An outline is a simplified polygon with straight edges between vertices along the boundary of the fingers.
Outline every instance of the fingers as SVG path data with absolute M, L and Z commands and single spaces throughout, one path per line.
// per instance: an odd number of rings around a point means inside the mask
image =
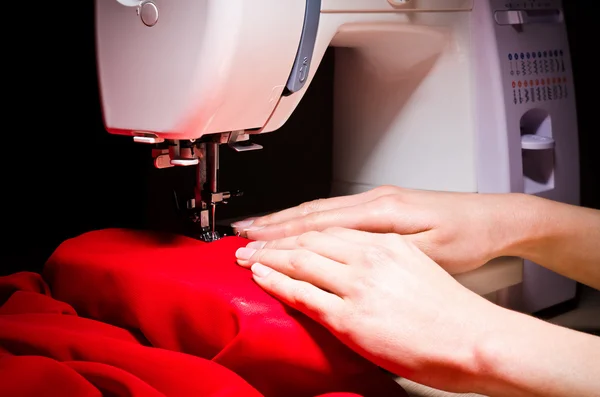
M 244 236 L 246 236 L 246 232 L 259 228 L 288 221 L 296 218 L 300 218 L 310 214 L 358 205 L 373 200 L 386 194 L 390 194 L 395 188 L 391 187 L 383 187 L 358 194 L 317 200 L 304 203 L 298 206 L 283 210 L 272 214 L 257 218 L 251 218 L 238 222 L 236 222 L 231 225 L 234 230 Z
M 405 204 L 397 195 L 384 195 L 370 201 L 353 206 L 338 208 L 311 213 L 301 217 L 295 218 L 279 223 L 246 229 L 246 237 L 253 240 L 268 241 L 302 234 L 309 231 L 321 231 L 333 227 L 341 227 L 349 229 L 355 229 L 368 232 L 385 233 L 393 232 L 404 235 L 420 233 L 431 229 L 433 224 L 431 216 L 414 206 Z
M 252 217 L 243 220 L 232 223 L 231 226 L 233 229 L 235 234 L 236 233 L 245 234 L 245 230 L 251 226 L 257 218 L 256 217 Z
M 380 222 L 381 216 L 381 209 L 378 209 L 376 205 L 361 205 L 339 208 L 311 213 L 304 216 L 295 218 L 279 223 L 266 225 L 265 227 L 251 228 L 246 231 L 246 235 L 249 239 L 266 241 L 293 236 L 297 236 L 309 231 L 321 231 L 334 226 L 357 229 L 368 231 L 375 231 L 382 227 L 386 226 Z
M 327 228 L 322 232 L 308 232 L 301 235 L 268 241 L 252 241 L 245 247 L 255 250 L 265 249 L 290 250 L 301 248 L 310 250 L 339 263 L 347 264 L 361 255 L 362 249 L 366 246 L 382 246 L 400 255 L 407 249 L 417 250 L 428 256 L 432 250 L 431 231 L 427 231 L 419 233 L 406 235 L 400 235 L 396 233 L 374 233 L 338 227 Z M 244 260 L 239 263 L 244 265 Z M 249 266 L 246 260 L 245 265 Z
M 328 234 L 349 242 L 358 244 L 373 245 L 381 245 L 390 248 L 396 248 L 399 246 L 406 244 L 407 241 L 411 241 L 412 235 L 402 235 L 395 233 L 379 233 L 365 232 L 357 230 L 344 228 L 334 227 L 325 230 L 323 233 Z
M 323 256 L 313 251 L 306 249 L 280 250 L 276 249 L 261 249 L 256 251 L 246 248 L 240 248 L 236 254 L 240 265 L 247 267 L 259 263 L 297 280 L 305 281 L 327 291 L 342 296 L 347 292 L 349 283 L 349 271 L 347 266 Z
M 386 234 L 364 232 L 357 230 L 338 227 L 328 228 L 323 233 L 331 235 L 352 243 L 364 244 L 371 245 L 376 244 L 380 244 L 385 239 Z
M 412 248 L 421 251 L 425 254 L 428 254 L 422 248 L 423 246 L 427 247 L 426 241 L 430 231 L 426 231 L 414 234 L 402 235 L 395 233 L 369 233 L 351 229 L 339 228 L 331 228 L 324 231 L 325 234 L 330 234 L 351 243 L 366 245 L 377 245 L 382 246 L 394 252 L 408 248 Z
M 286 304 L 304 313 L 316 321 L 330 325 L 336 317 L 341 317 L 342 310 L 344 309 L 344 301 L 340 297 L 322 290 L 307 282 L 293 279 L 275 270 L 261 264 L 257 263 L 252 266 L 252 270 L 255 282 L 268 293 L 272 295 Z
M 359 238 L 352 240 L 346 239 L 343 233 L 338 235 L 326 232 L 309 232 L 299 235 L 270 241 L 266 242 L 262 241 L 255 241 L 248 244 L 247 248 L 259 250 L 262 249 L 288 250 L 301 249 L 306 249 L 339 263 L 348 264 L 360 254 L 360 247 L 352 242 L 359 242 Z

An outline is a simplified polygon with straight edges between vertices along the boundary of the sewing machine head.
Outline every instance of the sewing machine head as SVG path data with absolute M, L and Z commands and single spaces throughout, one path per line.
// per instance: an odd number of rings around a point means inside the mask
M 413 26 L 402 11 L 469 10 L 473 0 L 435 0 L 414 5 L 404 1 L 382 0 L 377 1 L 263 0 L 259 2 L 204 0 L 163 1 L 159 0 L 112 0 L 96 2 L 98 69 L 105 126 L 109 133 L 133 136 L 136 142 L 152 144 L 156 167 L 198 166 L 198 192 L 187 206 L 201 211 L 192 217 L 197 220 L 206 239 L 213 240 L 215 205 L 233 194 L 218 191 L 218 145 L 224 143 L 238 151 L 261 149 L 259 145 L 249 143 L 250 135 L 276 130 L 285 123 L 303 96 L 325 51 L 329 45 L 358 48 L 376 68 L 382 66 L 398 76 L 406 75 L 412 65 L 435 57 L 447 41 L 447 34 Z
M 259 2 L 202 0 L 172 1 L 105 0 L 96 2 L 98 70 L 105 126 L 109 133 L 132 136 L 136 142 L 152 144 L 156 167 L 198 166 L 197 194 L 187 205 L 195 212 L 192 216 L 201 227 L 201 238 L 210 241 L 218 237 L 215 231 L 215 206 L 240 193 L 220 192 L 218 188 L 218 145 L 225 144 L 237 151 L 257 150 L 262 147 L 249 142 L 250 133 L 264 132 L 282 95 L 289 95 L 302 87 L 307 78 L 305 61 L 295 61 L 304 27 L 305 1 L 284 2 L 273 0 Z M 317 2 L 310 2 L 312 17 L 318 21 L 320 10 Z M 291 110 L 279 118 L 288 118 Z M 302 74 L 302 78 L 289 77 Z
M 218 191 L 219 144 L 225 144 L 237 151 L 260 149 L 250 142 L 252 135 L 275 131 L 286 122 L 302 98 L 328 47 L 335 47 L 332 196 L 355 193 L 386 184 L 419 189 L 487 193 L 526 192 L 576 204 L 578 200 L 577 135 L 568 44 L 559 0 L 508 2 L 501 0 L 262 0 L 96 0 L 98 70 L 105 126 L 109 133 L 133 136 L 134 141 L 152 144 L 157 168 L 198 165 L 196 197 L 187 203 L 201 229 L 200 238 L 210 241 L 220 236 L 214 234 L 215 205 L 241 193 Z M 538 273 L 531 278 L 542 306 L 573 293 L 574 283 L 555 288 L 556 277 Z M 521 261 L 493 281 L 473 284 L 472 288 L 483 295 L 523 281 Z M 553 156 L 562 157 L 562 172 L 555 172 Z M 561 145 L 554 145 L 554 138 L 562 139 Z

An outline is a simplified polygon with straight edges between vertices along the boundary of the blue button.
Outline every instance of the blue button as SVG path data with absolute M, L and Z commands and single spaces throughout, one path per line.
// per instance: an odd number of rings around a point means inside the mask
M 520 55 L 521 59 L 524 59 L 525 56 L 524 53 L 521 53 Z
M 510 60 L 514 59 L 513 58 L 512 54 L 508 54 L 508 59 Z
M 517 57 L 519 57 L 517 53 L 515 53 L 514 56 L 515 60 L 519 58 Z
M 533 56 L 531 57 L 535 59 L 536 57 L 536 53 L 534 52 L 533 51 L 531 55 Z
M 558 50 L 554 50 L 554 56 L 558 56 Z
M 543 54 L 544 57 L 547 57 L 548 54 L 547 51 L 544 51 Z
M 537 53 L 538 58 L 541 58 L 542 57 L 542 53 L 540 52 Z
M 526 58 L 529 59 L 530 59 L 531 54 L 528 52 L 526 54 Z
M 563 50 L 560 50 L 559 52 L 562 57 L 564 55 Z

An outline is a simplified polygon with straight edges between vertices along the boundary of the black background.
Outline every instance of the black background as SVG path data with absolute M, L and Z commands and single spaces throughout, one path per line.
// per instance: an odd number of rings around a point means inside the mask
M 95 63 L 93 1 L 55 2 L 51 4 L 25 2 L 11 3 L 3 16 L 12 21 L 5 28 L 3 43 L 3 109 L 0 211 L 2 233 L 0 249 L 0 275 L 20 270 L 39 270 L 48 256 L 62 240 L 90 230 L 114 227 L 176 229 L 172 189 L 191 183 L 190 169 L 157 170 L 153 168 L 148 147 L 133 143 L 131 138 L 108 135 L 103 128 L 98 93 Z M 327 160 L 330 144 L 332 98 L 331 87 L 332 58 L 329 52 L 306 97 L 288 123 L 279 132 L 258 137 L 265 149 L 255 153 L 238 154 L 222 150 L 221 184 L 224 188 L 244 188 L 246 196 L 222 209 L 219 216 L 230 217 L 294 205 L 300 202 L 327 195 L 330 170 Z M 593 71 L 597 34 L 593 27 L 591 10 L 582 8 L 587 2 L 567 1 L 565 5 L 575 78 L 581 151 L 582 205 L 600 209 L 599 181 L 597 172 L 600 157 L 594 152 L 599 143 L 594 117 L 597 85 Z

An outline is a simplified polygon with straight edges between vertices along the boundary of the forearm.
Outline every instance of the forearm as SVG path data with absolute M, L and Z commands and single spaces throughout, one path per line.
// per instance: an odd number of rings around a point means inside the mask
M 565 276 L 596 288 L 600 289 L 600 211 L 561 203 L 528 195 L 512 195 L 510 199 L 512 216 L 504 217 L 503 222 L 512 224 L 503 226 L 507 231 L 507 243 L 504 254 L 524 258 Z
M 542 396 L 546 397 L 563 396 L 600 396 L 600 360 L 600 338 L 547 323 L 523 314 L 502 309 L 502 314 L 493 320 L 494 324 L 479 342 L 476 351 L 476 356 L 480 364 L 478 377 L 474 382 L 477 386 L 476 392 L 492 397 L 501 396 Z

